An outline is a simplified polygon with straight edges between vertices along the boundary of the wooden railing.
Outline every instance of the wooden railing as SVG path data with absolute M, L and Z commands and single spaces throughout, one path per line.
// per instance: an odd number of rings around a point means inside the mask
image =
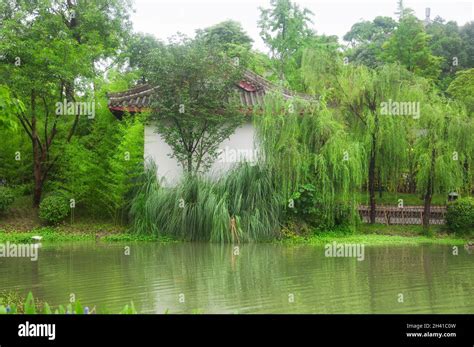
M 387 224 L 387 225 L 392 224 L 422 224 L 424 210 L 423 206 L 406 206 L 402 207 L 392 206 L 376 206 L 376 223 Z M 430 213 L 430 224 L 445 224 L 446 206 L 431 206 Z M 360 205 L 358 208 L 362 221 L 368 223 L 370 220 L 370 206 Z

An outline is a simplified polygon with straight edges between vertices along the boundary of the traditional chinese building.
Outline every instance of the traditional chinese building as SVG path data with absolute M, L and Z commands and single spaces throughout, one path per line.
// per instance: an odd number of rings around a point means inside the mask
M 255 162 L 258 149 L 254 127 L 250 119 L 239 127 L 228 139 L 223 141 L 219 147 L 221 153 L 210 169 L 209 175 L 217 176 L 228 170 L 237 162 L 244 160 Z M 158 177 L 164 180 L 165 184 L 174 184 L 184 172 L 176 159 L 170 157 L 172 150 L 157 131 L 154 123 L 150 123 L 145 126 L 144 156 L 148 160 L 152 160 L 157 164 Z M 272 92 L 278 92 L 286 99 L 292 98 L 299 95 L 276 85 L 247 69 L 242 79 L 235 84 L 236 90 L 239 94 L 243 112 L 250 114 L 254 107 L 263 103 L 266 94 Z M 150 106 L 156 86 L 152 86 L 148 84 L 143 84 L 123 92 L 113 93 L 108 94 L 108 105 L 111 112 L 120 120 L 127 113 L 132 115 L 147 110 Z

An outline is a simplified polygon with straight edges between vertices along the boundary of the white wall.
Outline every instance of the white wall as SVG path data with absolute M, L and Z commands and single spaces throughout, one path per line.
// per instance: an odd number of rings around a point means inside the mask
M 233 135 L 228 139 L 223 141 L 219 146 L 220 154 L 216 161 L 214 162 L 207 175 L 211 177 L 217 177 L 227 171 L 239 161 L 246 160 L 252 162 L 256 162 L 257 146 L 255 139 L 255 130 L 253 125 L 249 122 L 236 129 Z M 145 146 L 144 151 L 145 159 L 149 159 L 154 160 L 157 166 L 157 173 L 164 185 L 173 185 L 178 182 L 183 173 L 182 168 L 175 159 L 169 156 L 172 152 L 170 147 L 156 131 L 156 126 L 150 124 L 145 126 Z

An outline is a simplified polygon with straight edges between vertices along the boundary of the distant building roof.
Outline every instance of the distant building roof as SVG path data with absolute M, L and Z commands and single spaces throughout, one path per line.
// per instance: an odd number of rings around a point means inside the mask
M 242 80 L 236 83 L 236 89 L 239 94 L 241 103 L 244 108 L 249 109 L 256 105 L 262 104 L 266 94 L 270 92 L 278 92 L 286 99 L 297 97 L 305 99 L 312 99 L 309 95 L 293 92 L 281 87 L 246 69 Z M 124 112 L 128 112 L 132 113 L 141 112 L 148 108 L 154 93 L 154 90 L 159 87 L 148 84 L 143 84 L 123 92 L 113 93 L 108 93 L 108 106 L 111 112 L 120 118 Z

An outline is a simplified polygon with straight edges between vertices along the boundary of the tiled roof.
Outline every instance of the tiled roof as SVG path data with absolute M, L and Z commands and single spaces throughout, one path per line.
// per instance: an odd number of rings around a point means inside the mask
M 278 92 L 286 99 L 297 97 L 307 99 L 311 98 L 308 95 L 296 93 L 280 87 L 260 76 L 246 69 L 242 80 L 236 83 L 236 89 L 239 94 L 243 108 L 251 108 L 262 103 L 266 94 L 273 91 Z M 123 92 L 115 93 L 108 93 L 108 104 L 111 111 L 116 114 L 120 114 L 126 111 L 132 113 L 142 111 L 150 106 L 150 100 L 152 97 L 154 90 L 158 88 L 147 84 L 143 84 Z

